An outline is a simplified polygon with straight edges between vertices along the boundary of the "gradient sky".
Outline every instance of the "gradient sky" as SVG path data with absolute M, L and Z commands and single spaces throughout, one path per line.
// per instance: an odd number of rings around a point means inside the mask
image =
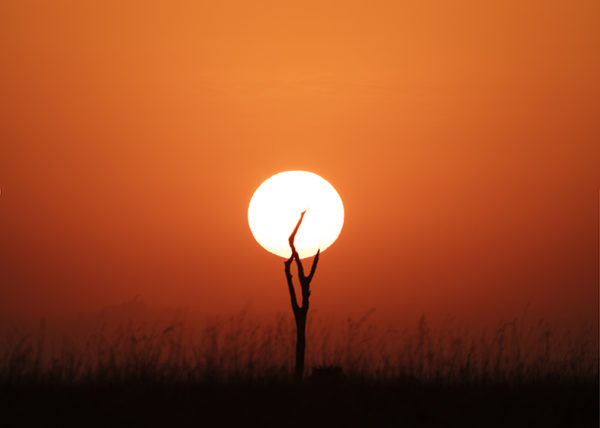
M 281 259 L 266 252 L 254 241 L 247 223 L 248 202 L 261 181 L 278 172 L 295 168 L 315 172 L 334 185 L 344 201 L 347 217 L 339 239 L 322 257 L 313 285 L 311 307 L 323 314 L 353 316 L 373 307 L 388 319 L 451 315 L 469 320 L 508 319 L 521 313 L 529 300 L 536 315 L 566 323 L 594 319 L 598 312 L 598 205 L 600 178 L 600 3 L 596 1 L 451 1 L 154 2 L 70 1 L 36 2 L 3 0 L 0 9 L 0 315 L 45 315 L 91 311 L 141 295 L 151 305 L 193 307 L 208 314 L 250 308 L 259 312 L 290 311 Z

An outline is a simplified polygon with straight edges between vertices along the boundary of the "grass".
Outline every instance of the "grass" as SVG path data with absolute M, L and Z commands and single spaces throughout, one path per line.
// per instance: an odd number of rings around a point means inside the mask
M 596 326 L 588 326 L 576 332 L 554 327 L 544 321 L 529 324 L 518 318 L 488 331 L 471 332 L 457 327 L 431 328 L 423 316 L 412 329 L 380 328 L 370 323 L 370 312 L 357 319 L 331 325 L 316 319 L 308 326 L 307 381 L 301 386 L 292 381 L 295 330 L 291 316 L 280 315 L 271 323 L 260 322 L 243 313 L 194 326 L 183 321 L 136 323 L 132 321 L 115 324 L 103 321 L 88 326 L 51 327 L 44 322 L 32 328 L 3 326 L 0 335 L 0 400 L 5 414 L 13 416 L 21 427 L 25 422 L 40 426 L 108 426 L 157 425 L 196 426 L 205 422 L 285 425 L 404 426 L 598 426 L 598 340 Z

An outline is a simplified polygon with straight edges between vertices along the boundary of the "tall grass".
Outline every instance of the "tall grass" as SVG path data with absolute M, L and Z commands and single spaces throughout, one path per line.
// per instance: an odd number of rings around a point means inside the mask
M 3 326 L 0 332 L 0 383 L 11 384 L 49 382 L 70 383 L 131 381 L 176 382 L 288 379 L 292 372 L 295 332 L 292 317 L 280 314 L 270 323 L 259 322 L 243 312 L 234 316 L 214 319 L 199 327 L 182 321 L 164 322 L 125 322 L 115 325 L 99 322 L 91 329 L 58 329 L 49 327 L 44 321 L 34 328 Z M 378 381 L 406 380 L 424 382 L 482 384 L 487 383 L 516 383 L 546 379 L 571 381 L 592 380 L 598 377 L 598 351 L 597 332 L 592 324 L 576 332 L 551 326 L 546 320 L 527 324 L 522 318 L 499 324 L 494 330 L 471 331 L 458 327 L 431 328 L 423 315 L 412 329 L 380 328 L 370 322 L 371 311 L 361 317 L 332 325 L 313 317 L 309 325 L 307 353 L 307 368 L 338 366 L 347 377 Z

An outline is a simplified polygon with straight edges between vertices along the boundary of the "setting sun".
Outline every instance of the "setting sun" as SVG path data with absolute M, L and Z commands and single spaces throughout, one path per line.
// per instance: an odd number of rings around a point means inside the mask
M 342 228 L 344 219 L 344 210 L 341 198 L 331 184 L 314 173 L 302 171 L 286 171 L 275 175 L 263 182 L 255 192 L 250 202 L 248 213 L 249 226 L 257 242 L 270 252 L 285 258 L 290 257 L 291 252 L 288 239 L 302 212 L 306 210 L 306 215 L 296 237 L 295 245 L 301 258 L 310 257 L 319 250 L 324 251 L 336 240 Z

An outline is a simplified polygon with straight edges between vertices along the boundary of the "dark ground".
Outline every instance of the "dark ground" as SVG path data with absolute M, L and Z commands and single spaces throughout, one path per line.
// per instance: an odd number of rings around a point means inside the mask
M 0 427 L 41 426 L 116 427 L 149 426 L 186 427 L 191 426 L 261 426 L 298 427 L 302 426 L 421 427 L 456 426 L 493 427 L 599 427 L 598 381 L 572 383 L 547 381 L 529 382 L 519 385 L 453 385 L 426 384 L 402 380 L 382 382 L 340 380 L 308 381 L 301 385 L 283 381 L 172 383 L 147 382 L 136 380 L 77 385 L 35 384 L 4 385 L 0 387 Z

